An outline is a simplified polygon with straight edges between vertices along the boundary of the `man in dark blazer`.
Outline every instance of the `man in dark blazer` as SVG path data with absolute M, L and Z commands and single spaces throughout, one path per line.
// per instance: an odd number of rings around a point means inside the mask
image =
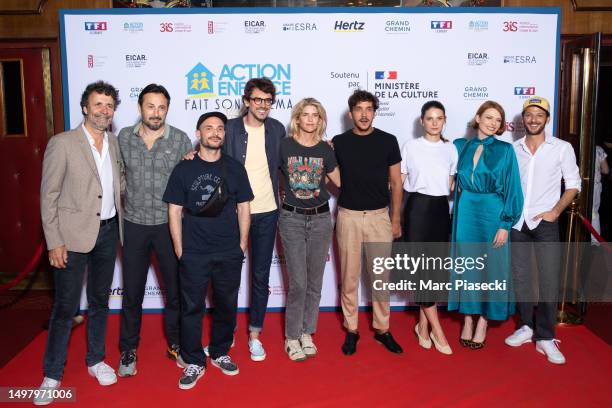
M 51 390 L 59 387 L 65 365 L 73 315 L 79 304 L 85 269 L 88 264 L 87 292 L 88 308 L 87 337 L 87 355 L 86 360 L 89 374 L 97 379 L 101 385 L 111 385 L 117 381 L 114 370 L 104 362 L 106 329 L 109 295 L 114 271 L 117 243 L 122 237 L 122 212 L 120 200 L 122 188 L 122 164 L 116 137 L 108 130 L 119 102 L 118 91 L 111 85 L 102 81 L 87 85 L 80 102 L 84 120 L 77 128 L 54 136 L 49 141 L 44 155 L 41 189 L 41 213 L 50 264 L 54 269 L 55 299 L 50 321 L 43 366 L 44 379 L 40 389 Z M 52 392 L 40 393 L 34 402 L 37 406 L 52 403 Z

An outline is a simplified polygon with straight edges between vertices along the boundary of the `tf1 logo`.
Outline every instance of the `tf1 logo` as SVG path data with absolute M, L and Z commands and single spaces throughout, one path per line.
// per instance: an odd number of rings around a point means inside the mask
M 535 95 L 535 87 L 514 87 L 514 95 Z
M 160 23 L 160 32 L 173 32 L 173 23 Z
M 85 22 L 85 30 L 88 31 L 106 31 L 107 29 L 107 23 L 105 22 Z
M 516 32 L 518 29 L 518 23 L 515 21 L 507 21 L 503 23 L 503 31 L 506 32 Z

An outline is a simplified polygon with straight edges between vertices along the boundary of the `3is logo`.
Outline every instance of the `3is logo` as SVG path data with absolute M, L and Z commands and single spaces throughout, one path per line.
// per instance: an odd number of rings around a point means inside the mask
M 173 23 L 160 23 L 160 32 L 173 32 L 174 28 L 173 27 Z
M 515 21 L 507 21 L 503 23 L 503 31 L 506 32 L 516 32 L 518 29 L 518 23 Z

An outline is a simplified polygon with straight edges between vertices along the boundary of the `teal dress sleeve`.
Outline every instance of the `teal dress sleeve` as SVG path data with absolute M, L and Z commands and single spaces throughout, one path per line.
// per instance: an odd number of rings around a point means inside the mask
M 499 228 L 509 230 L 518 222 L 523 210 L 524 201 L 520 178 L 520 174 L 517 159 L 513 148 L 510 144 L 505 157 L 505 163 L 504 167 L 505 171 L 503 183 L 504 197 L 504 203 L 502 212 L 500 218 Z
M 453 141 L 453 143 L 457 149 L 458 155 L 460 155 L 463 149 L 463 148 L 467 142 L 467 139 L 465 138 L 458 138 Z

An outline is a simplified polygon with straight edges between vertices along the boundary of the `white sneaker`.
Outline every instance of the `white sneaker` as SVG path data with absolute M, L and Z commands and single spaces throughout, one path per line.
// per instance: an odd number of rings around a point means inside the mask
M 307 359 L 306 355 L 303 351 L 301 346 L 299 340 L 295 340 L 285 339 L 285 350 L 287 354 L 292 361 L 303 361 Z
M 317 353 L 317 348 L 312 339 L 312 336 L 309 334 L 303 333 L 300 338 L 300 342 L 303 353 L 308 357 L 314 357 Z
M 256 361 L 261 361 L 265 360 L 266 356 L 266 353 L 260 340 L 258 339 L 249 339 L 248 344 L 250 355 L 251 360 Z
M 108 365 L 102 361 L 88 368 L 88 372 L 91 376 L 96 378 L 101 386 L 106 386 L 111 385 L 117 382 L 117 377 L 113 368 Z
M 516 330 L 513 334 L 509 336 L 505 339 L 505 343 L 510 346 L 514 347 L 518 347 L 526 343 L 532 342 L 533 331 L 528 325 L 523 325 L 522 327 Z
M 203 349 L 204 352 L 206 357 L 210 357 L 209 349 L 209 345 L 206 345 Z M 235 335 L 233 335 L 232 340 L 232 342 L 230 346 L 232 349 L 235 345 Z
M 47 405 L 53 402 L 53 390 L 58 389 L 60 385 L 60 381 L 55 380 L 47 377 L 44 377 L 43 381 L 39 389 L 40 392 L 35 396 L 33 400 L 33 404 L 39 406 Z
M 548 361 L 554 364 L 565 364 L 566 360 L 564 356 L 558 348 L 558 344 L 561 340 L 553 339 L 551 340 L 542 340 L 536 341 L 536 350 L 540 353 L 546 355 L 548 359 Z

